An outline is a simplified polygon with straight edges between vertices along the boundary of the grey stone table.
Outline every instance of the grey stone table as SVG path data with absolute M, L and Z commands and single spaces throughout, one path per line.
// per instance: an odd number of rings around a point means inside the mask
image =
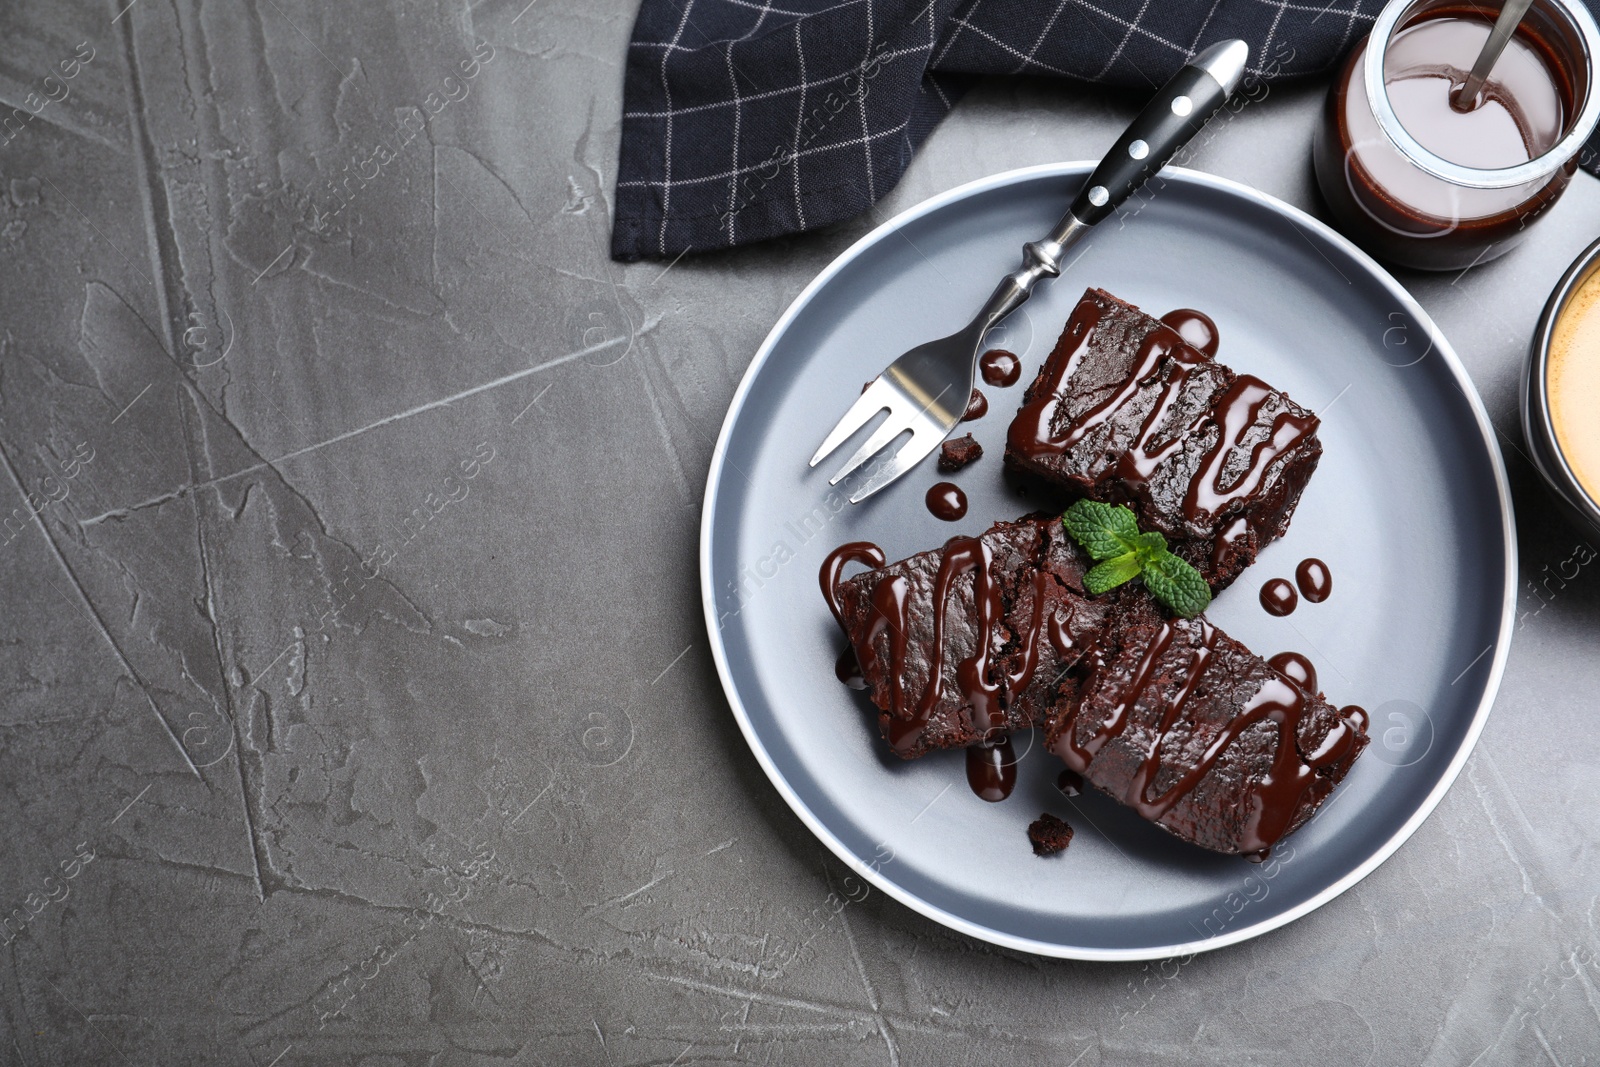
M 703 477 L 729 397 L 765 332 L 810 277 L 873 223 L 938 191 L 1003 168 L 1100 154 L 1137 102 L 1044 82 L 989 83 L 961 104 L 872 219 L 746 251 L 622 267 L 606 257 L 630 0 L 319 3 L 303 0 L 11 1 L 0 10 L 0 102 L 38 114 L 8 125 L 0 152 L 0 488 L 5 494 L 0 740 L 0 1064 L 298 1065 L 934 1063 L 1574 1064 L 1600 1061 L 1597 785 L 1600 593 L 1581 534 L 1556 518 L 1522 454 L 1515 405 L 1519 366 L 1544 294 L 1600 226 L 1600 183 L 1584 175 L 1524 249 L 1464 275 L 1404 278 L 1453 340 L 1489 405 L 1516 488 L 1525 583 L 1514 650 L 1496 710 L 1465 774 L 1416 837 L 1365 882 L 1308 918 L 1247 944 L 1165 967 L 1048 961 L 996 949 L 941 929 L 877 893 L 836 910 L 844 870 L 789 812 L 747 751 L 715 680 L 697 596 L 696 548 Z M 1320 90 L 1278 89 L 1232 118 L 1188 162 L 1316 210 L 1306 157 Z

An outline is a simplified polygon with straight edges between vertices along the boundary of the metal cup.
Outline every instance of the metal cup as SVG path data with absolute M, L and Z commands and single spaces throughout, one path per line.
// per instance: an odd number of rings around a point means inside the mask
M 1544 308 L 1530 350 L 1521 388 L 1522 422 L 1530 456 L 1556 500 L 1576 524 L 1600 538 L 1600 502 L 1586 490 L 1563 454 L 1556 436 L 1551 412 L 1548 379 L 1550 349 L 1557 322 L 1579 289 L 1590 279 L 1600 274 L 1600 241 L 1595 241 L 1579 256 L 1562 277 Z

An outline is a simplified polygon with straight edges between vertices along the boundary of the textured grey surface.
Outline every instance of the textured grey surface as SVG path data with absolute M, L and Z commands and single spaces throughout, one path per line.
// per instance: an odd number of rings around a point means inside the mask
M 0 149 L 0 446 L 8 513 L 0 670 L 0 913 L 32 917 L 0 954 L 0 1063 L 176 1064 L 1169 1063 L 1579 1063 L 1600 1061 L 1600 837 L 1592 819 L 1600 733 L 1590 728 L 1600 592 L 1581 533 L 1561 524 L 1520 455 L 1515 403 L 1522 354 L 1546 291 L 1600 225 L 1600 184 L 1583 176 L 1523 250 L 1459 277 L 1406 277 L 1461 352 L 1501 432 L 1520 510 L 1525 592 L 1507 681 L 1474 760 L 1433 818 L 1385 867 L 1324 910 L 1258 941 L 1179 964 L 1111 966 L 1038 961 L 950 934 L 875 893 L 860 897 L 769 786 L 735 730 L 709 662 L 694 573 L 701 484 L 725 405 L 759 340 L 805 281 L 874 220 L 749 251 L 624 268 L 604 258 L 629 5 L 626 0 L 322 5 L 303 0 L 153 0 L 71 5 L 33 1 L 0 10 L 0 102 L 42 110 Z M 1103 150 L 1135 102 L 1034 81 L 984 86 L 958 107 L 875 217 L 985 173 Z M 1186 161 L 1314 209 L 1307 154 L 1318 90 L 1278 90 L 1229 119 Z M 364 162 L 411 105 L 437 112 L 335 216 L 327 183 Z M 95 54 L 70 82 L 42 82 L 83 40 Z

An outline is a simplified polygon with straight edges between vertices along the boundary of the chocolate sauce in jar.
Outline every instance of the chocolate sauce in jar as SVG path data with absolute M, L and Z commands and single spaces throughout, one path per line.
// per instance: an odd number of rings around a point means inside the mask
M 1286 651 L 1272 657 L 1267 661 L 1271 667 L 1298 685 L 1307 692 L 1314 694 L 1319 691 L 1317 673 L 1314 666 L 1307 657 L 1298 652 Z
M 992 349 L 987 351 L 980 357 L 979 365 L 982 378 L 988 385 L 999 387 L 1008 387 L 1017 383 L 1021 374 L 1021 362 L 1017 355 L 1005 349 Z
M 1283 578 L 1273 578 L 1263 585 L 1259 595 L 1261 605 L 1269 614 L 1280 617 L 1286 616 L 1292 613 L 1298 605 L 1298 596 L 1293 585 Z
M 1173 328 L 1185 342 L 1208 357 L 1215 357 L 1218 351 L 1219 335 L 1216 325 L 1210 317 L 1197 310 L 1184 308 L 1171 311 L 1161 317 L 1160 321 Z
M 1006 736 L 995 742 L 986 742 L 971 746 L 966 751 L 966 772 L 969 785 L 974 793 L 985 801 L 998 802 L 1007 798 L 1013 790 L 1017 776 L 1017 760 L 1010 738 Z
M 925 502 L 928 509 L 935 517 L 945 521 L 958 521 L 967 514 L 968 502 L 963 491 L 952 482 L 939 482 L 930 488 L 925 497 Z
M 1564 192 L 1577 161 L 1554 161 L 1545 178 L 1507 188 L 1470 188 L 1430 175 L 1393 143 L 1377 120 L 1364 80 L 1368 41 L 1354 49 L 1331 88 L 1312 154 L 1319 186 L 1341 229 L 1380 257 L 1423 269 L 1456 269 L 1491 260 L 1520 241 L 1527 227 Z M 1487 37 L 1491 23 L 1477 4 L 1433 3 L 1403 22 L 1390 40 L 1384 58 L 1384 84 L 1391 107 L 1402 128 L 1434 155 L 1461 166 L 1487 172 L 1521 165 L 1548 153 L 1568 130 L 1587 75 L 1539 5 L 1522 21 L 1473 106 L 1458 109 L 1452 101 Z
M 982 418 L 987 414 L 989 405 L 985 396 L 979 389 L 973 388 L 967 407 L 961 417 L 961 421 L 972 421 Z
M 1326 600 L 1331 593 L 1332 585 L 1331 571 L 1322 560 L 1313 557 L 1302 560 L 1296 570 L 1296 581 L 1300 593 L 1309 603 L 1320 603 Z

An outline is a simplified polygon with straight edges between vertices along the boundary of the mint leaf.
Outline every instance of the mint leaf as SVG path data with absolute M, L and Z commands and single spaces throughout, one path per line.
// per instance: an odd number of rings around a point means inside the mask
M 1076 502 L 1063 513 L 1062 520 L 1067 530 L 1096 561 L 1108 560 L 1140 549 L 1140 537 L 1135 516 L 1128 508 L 1084 499 Z
M 1176 616 L 1191 617 L 1203 611 L 1211 601 L 1211 589 L 1196 569 L 1169 550 L 1165 537 L 1158 531 L 1140 532 L 1134 513 L 1127 507 L 1079 499 L 1061 517 L 1067 531 L 1098 564 L 1083 576 L 1083 586 L 1092 595 L 1100 595 L 1141 575 L 1150 594 Z
M 1141 559 L 1146 563 L 1168 552 L 1167 542 L 1161 533 L 1153 531 L 1152 532 L 1140 533 L 1137 537 L 1138 551 Z
M 1153 596 L 1177 616 L 1191 617 L 1205 610 L 1211 600 L 1210 588 L 1196 569 L 1181 558 L 1169 552 L 1165 552 L 1144 563 L 1142 574 L 1145 584 Z
M 1141 573 L 1144 565 L 1137 552 L 1129 552 L 1100 563 L 1086 573 L 1083 578 L 1084 587 L 1091 595 L 1099 595 L 1127 582 Z

